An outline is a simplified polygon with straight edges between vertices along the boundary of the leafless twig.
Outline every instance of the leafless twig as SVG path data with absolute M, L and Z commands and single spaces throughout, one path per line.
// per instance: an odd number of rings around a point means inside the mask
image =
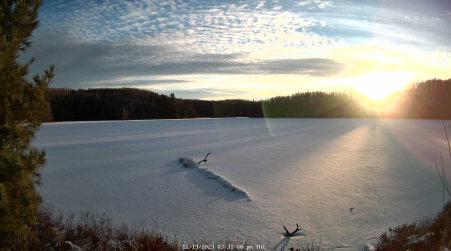
M 201 164 L 199 163 L 206 162 L 207 162 L 207 158 L 211 153 L 212 152 L 208 153 L 204 159 L 198 162 L 199 166 Z
M 435 160 L 434 161 L 435 166 L 441 182 L 442 183 L 443 191 L 443 205 L 445 201 L 444 196 L 444 194 L 445 190 L 451 198 L 451 193 L 449 187 L 447 183 L 446 175 L 441 152 L 440 151 L 440 156 L 441 160 L 442 170 L 441 175 Z M 451 159 L 451 149 L 446 127 L 444 122 L 442 119 L 442 121 L 446 136 L 449 150 L 450 157 Z

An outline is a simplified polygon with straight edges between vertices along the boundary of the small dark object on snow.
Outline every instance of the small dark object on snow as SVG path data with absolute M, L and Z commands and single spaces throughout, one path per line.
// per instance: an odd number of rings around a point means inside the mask
M 302 229 L 303 228 L 299 228 L 298 224 L 296 222 L 297 227 L 296 230 L 291 233 L 285 228 L 285 226 L 282 227 L 284 228 L 286 232 L 286 236 L 294 236 L 294 234 Z
M 352 212 L 354 208 L 351 207 L 350 210 L 350 212 Z
M 204 159 L 198 162 L 198 165 L 200 165 L 200 163 L 205 162 L 207 162 L 207 158 L 211 153 L 212 152 L 208 153 Z

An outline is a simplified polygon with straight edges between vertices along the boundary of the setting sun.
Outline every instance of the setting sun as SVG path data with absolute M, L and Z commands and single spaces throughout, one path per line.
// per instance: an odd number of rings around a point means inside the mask
M 341 250 L 449 250 L 451 246 L 451 194 L 445 173 L 451 173 L 451 31 L 451 1 L 366 0 L 259 0 L 237 1 L 157 0 L 108 0 L 86 1 L 58 0 L 4 0 L 0 5 L 0 243 L 0 250 L 130 250 Z
M 387 97 L 391 93 L 403 88 L 407 85 L 414 76 L 415 75 L 411 73 L 399 72 L 382 72 L 372 71 L 374 72 L 369 72 L 361 76 L 352 78 L 349 84 L 352 88 L 366 96 L 372 100 L 381 100 Z

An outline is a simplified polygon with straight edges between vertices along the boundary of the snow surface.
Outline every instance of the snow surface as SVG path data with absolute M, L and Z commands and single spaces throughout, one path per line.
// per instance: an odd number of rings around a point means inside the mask
M 319 119 L 196 119 L 192 120 L 172 120 L 54 123 L 42 125 L 34 146 L 47 151 L 47 165 L 42 171 L 43 186 L 38 189 L 47 202 L 64 211 L 90 210 L 95 213 L 106 213 L 112 216 L 118 224 L 122 221 L 129 223 L 144 220 L 150 224 L 156 221 L 160 229 L 177 238 L 182 244 L 194 241 L 250 238 L 254 244 L 270 245 L 278 250 L 288 249 L 300 240 L 320 240 L 326 246 L 341 250 L 369 250 L 377 243 L 378 237 L 390 227 L 413 221 L 421 216 L 432 216 L 442 208 L 442 187 L 433 163 L 434 158 L 440 164 L 440 150 L 447 167 L 451 167 L 446 139 L 441 120 Z M 206 172 L 182 167 L 177 161 L 182 155 L 200 162 L 208 152 L 213 152 L 201 167 L 243 191 L 246 195 L 231 192 L 213 180 L 206 177 Z M 285 226 L 292 232 L 297 222 L 302 229 L 295 237 L 288 238 L 283 235 Z M 446 120 L 447 128 L 451 122 Z
M 242 190 L 233 185 L 229 182 L 218 175 L 217 175 L 212 172 L 200 167 L 199 163 L 196 163 L 193 159 L 183 156 L 178 159 L 178 163 L 182 165 L 182 166 L 186 168 L 195 169 L 200 172 L 204 174 L 206 178 L 214 180 L 218 182 L 223 188 L 227 189 L 231 192 L 248 197 L 246 193 Z

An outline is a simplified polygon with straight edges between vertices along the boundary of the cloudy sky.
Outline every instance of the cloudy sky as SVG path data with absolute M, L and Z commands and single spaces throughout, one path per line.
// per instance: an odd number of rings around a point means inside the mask
M 268 0 L 235 1 L 215 0 L 145 0 L 141 1 L 109 0 L 83 1 L 46 0 L 40 10 L 40 26 L 33 34 L 33 46 L 21 59 L 26 60 L 35 55 L 37 60 L 30 69 L 31 75 L 43 73 L 50 63 L 56 65 L 56 75 L 51 87 L 87 88 L 112 87 L 117 88 L 125 86 L 150 90 L 165 94 L 173 93 L 179 98 L 213 99 L 243 98 L 257 100 L 279 95 L 286 95 L 306 91 L 346 91 L 349 86 L 375 99 L 380 98 L 410 82 L 436 78 L 451 79 L 451 0 L 362 0 L 338 1 Z

